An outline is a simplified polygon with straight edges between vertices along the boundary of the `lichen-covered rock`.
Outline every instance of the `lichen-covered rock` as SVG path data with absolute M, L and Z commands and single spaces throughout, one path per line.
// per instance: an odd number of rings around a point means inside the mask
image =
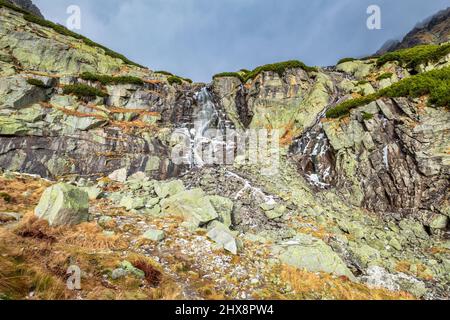
M 74 225 L 87 221 L 89 216 L 89 199 L 87 193 L 76 187 L 63 183 L 59 183 L 45 190 L 38 205 L 35 209 L 35 213 L 37 217 L 48 221 L 51 226 Z
M 227 198 L 219 196 L 209 196 L 208 198 L 215 209 L 219 216 L 218 220 L 220 220 L 226 227 L 230 227 L 232 224 L 232 214 L 234 206 L 234 205 L 233 201 Z
M 238 253 L 239 246 L 237 241 L 235 237 L 225 225 L 216 222 L 207 234 L 208 237 L 229 252 L 235 255 Z
M 165 235 L 164 231 L 160 230 L 158 230 L 150 229 L 144 233 L 143 238 L 146 239 L 157 242 L 164 240 L 165 236 Z
M 173 181 L 156 183 L 154 189 L 157 195 L 161 198 L 165 198 L 171 196 L 173 196 L 185 190 L 185 188 L 183 182 L 179 180 L 175 180 Z
M 192 222 L 199 226 L 207 223 L 218 218 L 219 216 L 215 209 L 212 205 L 210 200 L 201 189 L 194 189 L 192 190 L 184 191 L 161 201 L 161 207 L 164 214 L 174 215 L 183 217 L 187 220 Z
M 354 276 L 339 256 L 328 246 L 321 240 L 311 237 L 311 236 L 299 234 L 292 240 L 273 247 L 273 251 L 278 257 L 282 263 L 312 272 L 323 272 L 333 274 L 340 276 L 345 276 L 352 280 L 356 280 Z

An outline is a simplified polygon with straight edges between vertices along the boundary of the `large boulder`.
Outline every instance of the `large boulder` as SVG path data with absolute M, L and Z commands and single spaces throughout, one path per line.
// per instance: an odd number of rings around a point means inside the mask
M 89 198 L 87 193 L 76 187 L 63 183 L 59 183 L 45 190 L 35 211 L 36 216 L 49 222 L 50 226 L 75 225 L 87 221 L 89 216 Z
M 339 276 L 345 276 L 352 280 L 356 280 L 354 276 L 339 256 L 327 245 L 321 240 L 308 235 L 299 234 L 291 241 L 278 245 L 274 246 L 273 251 L 279 258 L 282 263 L 301 269 L 305 269 L 310 272 L 322 272 L 332 274 Z
M 203 225 L 218 218 L 219 217 L 217 212 L 211 203 L 209 199 L 201 189 L 195 189 L 182 192 L 161 201 L 162 212 L 167 215 L 183 216 L 186 221 L 192 222 L 198 226 Z
M 238 254 L 239 245 L 236 239 L 230 230 L 224 225 L 220 223 L 215 223 L 213 227 L 209 231 L 207 235 L 208 237 L 221 247 L 234 255 Z

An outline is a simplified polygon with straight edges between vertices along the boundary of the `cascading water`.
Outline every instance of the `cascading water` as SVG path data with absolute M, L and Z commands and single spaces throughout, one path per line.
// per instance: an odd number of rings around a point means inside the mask
M 212 95 L 207 87 L 202 87 L 194 96 L 196 101 L 196 105 L 193 110 L 192 123 L 185 124 L 185 126 L 176 130 L 176 133 L 184 136 L 184 140 L 189 141 L 188 152 L 184 152 L 183 163 L 188 165 L 190 169 L 197 167 L 202 167 L 208 164 L 216 163 L 220 158 L 224 158 L 225 153 L 234 152 L 235 148 L 235 144 L 226 139 L 227 128 L 233 128 L 232 123 L 226 119 L 226 115 L 215 103 Z

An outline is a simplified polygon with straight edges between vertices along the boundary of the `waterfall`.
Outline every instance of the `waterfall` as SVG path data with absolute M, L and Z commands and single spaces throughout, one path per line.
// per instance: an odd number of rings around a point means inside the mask
M 214 97 L 206 86 L 196 92 L 194 96 L 196 103 L 193 109 L 192 121 L 177 129 L 175 133 L 183 135 L 185 141 L 189 141 L 189 145 L 182 159 L 184 164 L 188 165 L 189 169 L 198 168 L 220 161 L 220 157 L 224 157 L 227 152 L 234 152 L 235 146 L 234 142 L 226 140 L 227 129 L 233 127 L 232 123 L 228 121 L 226 115 L 214 101 Z

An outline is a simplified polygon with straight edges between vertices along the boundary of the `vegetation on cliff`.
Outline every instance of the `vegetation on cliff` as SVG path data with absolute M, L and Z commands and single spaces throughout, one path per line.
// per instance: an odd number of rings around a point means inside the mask
M 308 72 L 316 72 L 318 68 L 308 66 L 302 62 L 297 60 L 291 60 L 289 61 L 281 62 L 277 63 L 264 65 L 256 68 L 252 71 L 247 70 L 243 69 L 239 72 L 225 72 L 217 74 L 213 76 L 214 79 L 224 77 L 235 77 L 239 79 L 244 83 L 250 80 L 254 79 L 260 74 L 264 72 L 272 72 L 277 73 L 281 78 L 287 70 L 292 69 L 302 69 Z
M 450 43 L 440 45 L 421 45 L 414 47 L 400 50 L 393 52 L 388 53 L 378 58 L 377 63 L 378 66 L 381 66 L 388 62 L 393 61 L 397 61 L 403 66 L 409 68 L 414 69 L 420 65 L 429 62 L 435 62 L 447 55 L 450 54 Z
M 434 70 L 407 78 L 400 81 L 387 88 L 381 90 L 376 93 L 346 101 L 331 109 L 326 114 L 328 118 L 338 118 L 346 115 L 354 108 L 365 105 L 383 97 L 391 98 L 400 97 L 408 97 L 415 98 L 426 95 L 429 95 L 428 104 L 437 107 L 448 107 L 450 104 L 450 66 L 439 70 Z
M 80 98 L 94 98 L 98 96 L 101 97 L 106 97 L 107 95 L 106 93 L 96 88 L 87 85 L 81 84 L 77 84 L 73 85 L 68 85 L 63 88 L 64 95 L 65 94 L 72 94 Z
M 129 76 L 118 76 L 116 77 L 107 75 L 95 74 L 89 72 L 85 72 L 80 75 L 80 78 L 87 81 L 94 81 L 102 83 L 104 85 L 108 85 L 115 84 L 113 85 L 122 84 L 129 84 L 142 85 L 144 84 L 143 80 L 137 77 Z

